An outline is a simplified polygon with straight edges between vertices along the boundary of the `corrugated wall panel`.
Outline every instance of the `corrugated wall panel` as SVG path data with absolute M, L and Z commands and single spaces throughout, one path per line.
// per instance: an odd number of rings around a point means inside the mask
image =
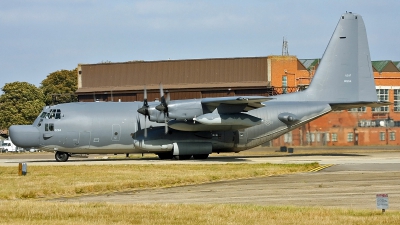
M 218 90 L 220 91 L 203 91 L 201 92 L 202 96 L 202 98 L 213 97 L 220 97 L 233 96 L 235 95 L 234 91 L 222 90 Z
M 267 82 L 267 57 L 256 57 L 254 58 L 213 59 L 184 60 L 145 62 L 137 62 L 81 65 L 82 69 L 82 88 L 95 87 L 121 87 L 128 86 L 158 84 L 161 82 L 164 84 L 197 84 L 202 83 L 206 85 L 209 83 L 252 82 Z
M 268 89 L 254 89 L 252 90 L 236 90 L 235 93 L 237 96 L 269 96 L 269 94 Z
M 201 98 L 201 92 L 197 91 L 186 91 L 184 92 L 176 92 L 170 93 L 171 100 L 186 99 L 197 99 Z

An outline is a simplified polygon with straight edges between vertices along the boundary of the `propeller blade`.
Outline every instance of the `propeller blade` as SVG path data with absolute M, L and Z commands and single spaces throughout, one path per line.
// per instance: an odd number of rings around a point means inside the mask
M 147 138 L 147 129 L 146 122 L 147 118 L 145 115 L 144 128 L 144 137 Z
M 165 121 L 164 119 L 165 125 L 165 134 L 169 133 L 168 132 L 168 126 L 167 119 L 164 115 L 164 117 Z
M 155 108 L 159 111 L 164 112 L 164 114 L 168 112 L 168 104 L 169 100 L 170 96 L 169 98 L 169 93 L 167 93 L 167 100 L 166 100 L 163 89 L 162 83 L 160 83 L 160 105 L 156 106 Z
M 149 116 L 149 112 L 148 109 L 149 107 L 147 99 L 147 89 L 145 85 L 144 88 L 144 97 L 143 106 L 136 111 L 138 112 L 146 117 L 147 116 Z
M 164 95 L 163 86 L 161 82 L 160 82 L 159 86 L 160 90 L 160 97 L 163 97 Z
M 144 87 L 144 106 L 148 107 L 147 94 L 147 89 L 145 85 Z
M 143 106 L 137 110 L 137 112 L 145 116 L 144 125 L 144 136 L 146 139 L 147 135 L 147 127 L 146 125 L 147 117 L 150 117 L 149 111 L 149 107 L 147 99 L 147 89 L 145 85 L 144 88 L 144 93 Z
M 170 100 L 170 94 L 167 90 L 167 94 L 165 95 L 167 95 L 165 100 L 167 105 L 169 104 Z
M 160 83 L 160 105 L 156 106 L 156 109 L 163 113 L 164 117 L 165 129 L 165 134 L 169 133 L 168 132 L 167 116 L 168 114 L 168 104 L 170 101 L 170 96 L 168 92 L 167 93 L 166 97 L 165 95 L 161 81 Z

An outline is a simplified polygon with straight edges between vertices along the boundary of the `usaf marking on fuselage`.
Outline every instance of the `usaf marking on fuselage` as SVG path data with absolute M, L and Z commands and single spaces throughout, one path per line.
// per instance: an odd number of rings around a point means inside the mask
M 114 154 L 145 153 L 156 153 L 161 159 L 184 158 L 206 159 L 212 152 L 238 152 L 255 147 L 282 135 L 332 111 L 364 106 L 377 107 L 388 103 L 379 102 L 376 93 L 366 32 L 362 16 L 351 13 L 346 13 L 341 16 L 310 86 L 304 91 L 271 97 L 255 96 L 240 96 L 183 100 L 170 100 L 160 86 L 161 102 L 148 102 L 145 88 L 145 102 L 115 102 L 69 103 L 46 107 L 32 125 L 14 125 L 9 128 L 10 138 L 18 147 L 34 147 L 54 152 L 57 161 L 65 161 L 75 154 L 116 153 Z

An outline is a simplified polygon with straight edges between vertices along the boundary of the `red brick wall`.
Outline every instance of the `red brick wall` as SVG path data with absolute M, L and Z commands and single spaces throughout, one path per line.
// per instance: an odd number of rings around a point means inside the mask
M 367 108 L 366 112 L 352 112 L 345 110 L 337 112 L 332 112 L 311 122 L 308 124 L 291 132 L 291 142 L 286 144 L 284 135 L 272 141 L 272 145 L 277 146 L 285 145 L 292 146 L 301 145 L 320 146 L 324 145 L 331 146 L 376 145 L 400 145 L 400 127 L 359 127 L 359 120 L 366 120 L 373 121 L 379 119 L 391 119 L 395 121 L 400 121 L 400 112 L 394 112 L 394 105 L 390 105 L 389 112 L 381 113 L 373 113 L 371 108 Z M 269 56 L 271 71 L 271 85 L 277 87 L 282 87 L 282 76 L 286 74 L 289 87 L 308 84 L 310 75 L 313 76 L 305 68 L 299 67 L 297 58 L 293 56 Z M 400 89 L 400 72 L 381 72 L 381 73 L 374 71 L 375 83 L 378 88 L 381 86 L 389 87 L 389 102 L 394 102 L 394 89 Z M 390 140 L 390 133 L 393 132 L 396 140 Z M 353 141 L 348 141 L 348 134 L 352 133 Z M 323 141 L 323 135 L 329 135 L 328 141 Z M 337 141 L 332 140 L 332 134 L 337 134 Z M 313 139 L 311 143 L 307 138 L 307 133 L 310 134 L 309 139 Z M 382 132 L 385 140 L 381 140 L 381 134 Z

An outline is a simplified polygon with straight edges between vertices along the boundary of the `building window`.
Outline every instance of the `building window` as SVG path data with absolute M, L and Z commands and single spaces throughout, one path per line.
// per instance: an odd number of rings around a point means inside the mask
M 394 111 L 396 112 L 400 112 L 400 89 L 395 89 L 394 92 Z
M 282 82 L 283 92 L 284 94 L 287 93 L 287 76 L 282 76 Z
M 364 106 L 365 107 L 353 108 L 348 111 L 353 112 L 366 112 L 366 107 Z
M 324 141 L 329 141 L 330 140 L 329 133 L 324 133 L 323 136 Z
M 306 135 L 307 142 L 310 144 L 311 143 L 315 142 L 315 133 L 313 133 L 307 132 Z
M 287 132 L 289 133 L 284 134 L 284 142 L 287 143 L 292 143 L 292 132 Z
M 389 99 L 389 89 L 376 89 L 377 94 L 379 102 L 380 101 L 388 101 Z M 388 112 L 389 110 L 389 106 L 384 106 L 380 107 L 372 108 L 372 111 L 375 112 Z
M 337 133 L 332 133 L 332 139 L 331 137 L 332 141 L 333 142 L 337 142 Z
M 355 135 L 351 132 L 347 134 L 347 140 L 348 142 L 352 142 L 353 140 L 353 135 Z
M 390 140 L 392 141 L 396 140 L 396 133 L 394 132 L 390 132 Z
M 385 141 L 385 132 L 380 132 L 380 141 Z

